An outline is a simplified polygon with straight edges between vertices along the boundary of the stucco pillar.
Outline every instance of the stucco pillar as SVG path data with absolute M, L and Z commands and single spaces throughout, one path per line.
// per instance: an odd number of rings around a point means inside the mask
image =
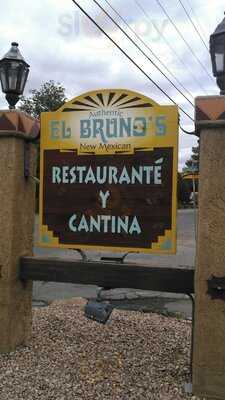
M 225 300 L 218 298 L 213 298 L 207 293 L 208 289 L 207 281 L 214 277 L 225 277 L 225 96 L 212 96 L 196 98 L 196 126 L 200 134 L 200 167 L 199 200 L 198 235 L 197 250 L 197 260 L 195 280 L 196 312 L 195 317 L 194 346 L 193 373 L 193 393 L 201 398 L 225 400 Z M 213 297 L 218 297 L 214 293 Z
M 24 141 L 20 138 L 23 134 L 35 136 L 39 128 L 38 122 L 32 118 L 25 114 L 17 111 L 0 111 L 0 352 L 7 352 L 15 350 L 18 345 L 27 345 L 31 334 L 32 292 L 32 282 L 24 283 L 20 281 L 18 277 L 20 256 L 32 255 L 33 237 L 33 226 L 35 211 L 35 184 L 33 180 L 24 178 Z M 35 175 L 36 165 L 36 153 L 35 146 L 30 143 L 30 169 L 31 175 Z

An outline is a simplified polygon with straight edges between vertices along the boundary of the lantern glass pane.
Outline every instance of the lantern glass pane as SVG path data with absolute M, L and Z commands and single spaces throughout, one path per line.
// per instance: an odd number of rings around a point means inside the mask
M 216 53 L 215 55 L 215 59 L 217 72 L 223 72 L 225 68 L 224 67 L 224 54 L 220 53 Z
M 18 75 L 19 74 L 18 63 L 14 62 L 12 62 L 9 69 L 8 70 L 9 89 L 11 91 L 16 91 L 17 87 Z
M 20 87 L 19 89 L 21 93 L 23 93 L 27 78 L 28 74 L 29 71 L 27 67 L 23 67 L 25 68 L 21 68 L 21 76 Z
M 7 86 L 6 72 L 4 68 L 2 67 L 0 67 L 0 78 L 2 89 L 3 92 L 5 93 L 7 91 L 8 85 Z

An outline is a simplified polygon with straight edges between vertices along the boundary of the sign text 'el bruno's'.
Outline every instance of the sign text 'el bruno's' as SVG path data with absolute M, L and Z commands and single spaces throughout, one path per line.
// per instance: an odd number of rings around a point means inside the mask
M 41 244 L 50 247 L 73 248 L 92 248 L 116 250 L 137 251 L 152 253 L 174 253 L 176 249 L 176 203 L 177 169 L 178 113 L 177 106 L 160 106 L 152 100 L 138 93 L 125 90 L 104 90 L 89 92 L 67 102 L 57 112 L 41 113 L 41 151 L 40 232 Z

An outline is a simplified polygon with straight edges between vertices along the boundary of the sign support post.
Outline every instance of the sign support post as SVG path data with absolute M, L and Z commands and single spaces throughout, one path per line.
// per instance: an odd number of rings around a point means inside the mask
M 37 121 L 25 114 L 17 111 L 0 111 L 0 196 L 1 200 L 0 215 L 0 325 L 0 353 L 14 351 L 18 345 L 27 345 L 31 332 L 32 302 L 32 281 L 27 281 L 23 283 L 19 278 L 19 274 L 20 258 L 25 255 L 29 256 L 32 255 L 33 236 L 33 226 L 35 211 L 35 182 L 31 179 L 25 179 L 24 174 L 24 140 L 21 138 L 36 133 L 39 128 Z M 34 146 L 30 145 L 30 174 L 35 176 L 35 169 L 36 159 Z
M 225 294 L 225 176 L 224 172 L 225 158 L 225 96 L 213 96 L 196 98 L 196 121 L 197 129 L 200 133 L 200 149 L 199 212 L 196 273 L 195 278 L 195 297 L 196 301 L 195 316 L 193 373 L 193 391 L 195 395 L 208 399 L 225 399 Z

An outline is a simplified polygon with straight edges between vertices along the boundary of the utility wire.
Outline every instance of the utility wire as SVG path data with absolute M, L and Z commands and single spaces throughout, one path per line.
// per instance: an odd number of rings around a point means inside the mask
M 119 44 L 98 24 L 81 6 L 76 0 L 72 0 L 72 1 L 95 26 L 113 43 L 129 60 L 133 64 L 144 74 L 147 79 L 155 85 L 172 103 L 177 106 L 177 103 L 168 95 L 166 91 L 159 86 L 141 67 L 137 64 L 131 56 L 129 56 L 127 52 L 121 48 Z M 193 122 L 194 122 L 194 120 L 183 108 L 179 106 L 180 110 Z
M 194 97 L 190 91 L 186 88 L 183 85 L 178 79 L 170 70 L 165 64 L 146 43 L 127 22 L 119 12 L 110 4 L 108 0 L 104 0 L 105 2 L 113 11 L 122 21 L 127 27 L 135 36 L 151 53 L 157 60 L 166 70 L 173 78 L 188 94 L 193 100 L 194 98 Z M 132 41 L 135 45 L 137 48 L 137 44 Z M 147 55 L 145 55 L 148 59 L 149 59 Z M 123 31 L 121 27 L 120 29 Z M 130 36 L 129 39 L 131 40 Z M 138 49 L 140 50 L 139 46 Z M 113 21 L 114 23 L 116 22 L 114 21 Z
M 175 29 L 176 31 L 188 48 L 193 56 L 201 67 L 202 68 L 213 83 L 215 83 L 212 77 L 207 70 L 201 61 L 195 53 L 192 48 L 187 41 L 174 22 L 167 12 L 165 8 L 163 6 L 159 0 L 156 0 L 157 3 L 169 20 Z
M 199 26 L 201 31 L 205 38 L 205 40 L 208 40 L 208 36 L 205 31 L 205 29 L 203 29 L 203 27 L 199 20 L 199 19 L 196 14 L 189 0 L 186 0 L 186 1 L 188 4 L 193 15 L 198 23 Z
M 188 19 L 192 25 L 200 39 L 206 49 L 208 54 L 209 54 L 209 51 L 208 46 L 205 41 L 201 34 L 196 25 L 192 19 L 186 8 L 183 3 L 182 0 L 178 0 L 186 15 Z
M 196 77 L 192 72 L 188 65 L 185 64 L 183 60 L 176 51 L 170 43 L 160 31 L 157 26 L 153 21 L 151 21 L 149 15 L 137 0 L 134 0 L 135 3 L 139 8 L 148 20 L 152 23 L 154 27 L 158 33 L 163 39 L 172 52 L 186 70 L 188 70 L 190 75 L 195 82 L 199 87 L 206 95 L 208 94 L 204 87 L 201 84 L 196 78 Z
M 189 100 L 189 99 L 171 80 L 157 65 L 142 49 L 126 32 L 111 16 L 98 2 L 97 0 L 93 0 L 93 1 L 101 10 L 117 27 L 131 42 L 152 64 L 168 81 L 184 98 L 188 101 L 193 108 L 195 108 L 194 104 Z
M 195 131 L 191 131 L 191 132 L 184 129 L 180 124 L 179 122 L 179 126 L 182 132 L 186 134 L 191 135 L 199 136 L 197 132 Z

